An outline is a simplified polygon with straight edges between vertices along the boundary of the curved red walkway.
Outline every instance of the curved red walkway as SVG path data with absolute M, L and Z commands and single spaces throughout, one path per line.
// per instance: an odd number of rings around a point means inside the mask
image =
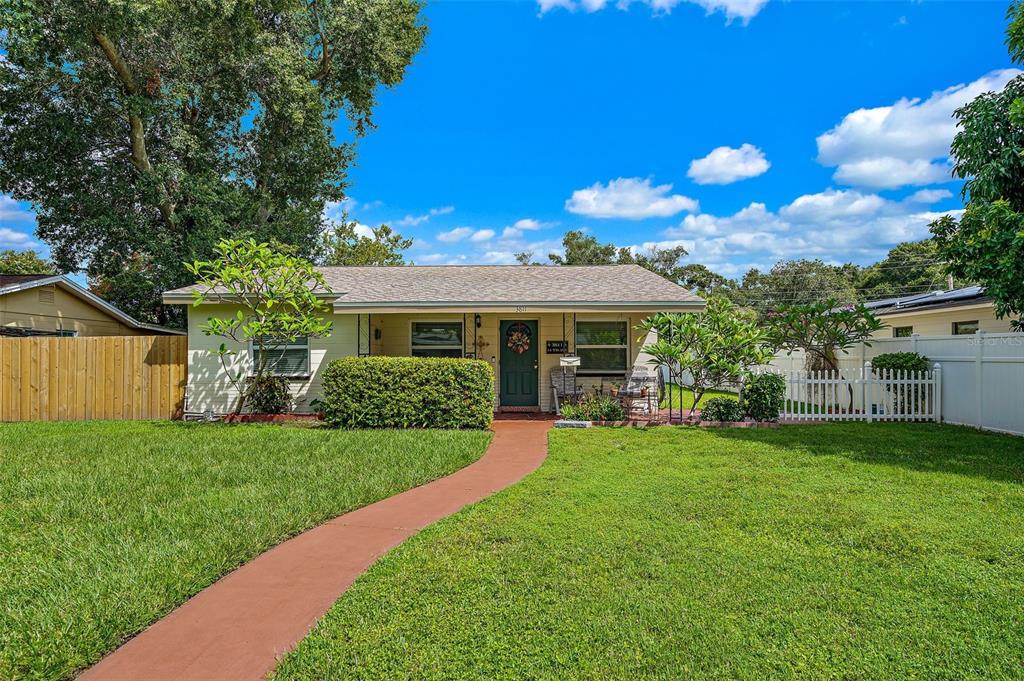
M 195 679 L 224 681 L 265 679 L 280 657 L 300 641 L 352 582 L 383 554 L 429 524 L 514 483 L 538 467 L 546 457 L 548 421 L 504 420 L 493 423 L 494 437 L 482 459 L 449 476 L 345 514 L 281 544 L 214 583 L 85 672 L 79 679 L 149 681 Z

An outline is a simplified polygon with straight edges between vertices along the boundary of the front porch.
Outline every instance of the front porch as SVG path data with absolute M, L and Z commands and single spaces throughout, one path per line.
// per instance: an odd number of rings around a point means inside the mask
M 551 374 L 562 370 L 560 361 L 563 356 L 580 356 L 577 381 L 586 391 L 608 394 L 623 381 L 630 370 L 653 371 L 642 348 L 648 341 L 636 327 L 655 310 L 532 312 L 528 310 L 480 311 L 466 309 L 447 312 L 370 312 L 356 315 L 357 355 L 362 356 L 432 356 L 477 358 L 491 363 L 495 376 L 495 408 L 498 413 L 554 412 Z

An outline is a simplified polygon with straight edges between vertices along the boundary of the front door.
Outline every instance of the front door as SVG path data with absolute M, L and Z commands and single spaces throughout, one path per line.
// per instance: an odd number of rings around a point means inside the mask
M 536 321 L 514 320 L 507 320 L 500 323 L 500 405 L 505 406 L 538 406 L 538 338 Z

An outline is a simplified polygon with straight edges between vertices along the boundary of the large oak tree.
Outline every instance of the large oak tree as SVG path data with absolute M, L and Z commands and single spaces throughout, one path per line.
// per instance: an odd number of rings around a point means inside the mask
M 129 312 L 147 321 L 174 322 L 173 313 L 159 304 L 159 292 L 191 282 L 182 262 L 209 259 L 219 238 L 244 234 L 295 245 L 299 255 L 312 256 L 320 243 L 325 202 L 341 200 L 355 139 L 370 129 L 377 88 L 398 84 L 426 34 L 419 20 L 420 4 L 411 0 L 196 0 L 192 2 L 85 0 L 3 0 L 0 9 L 0 127 L 0 190 L 33 204 L 40 238 L 50 246 L 53 262 L 62 271 L 85 270 L 98 291 Z M 337 139 L 332 127 L 339 118 L 348 118 L 350 132 Z

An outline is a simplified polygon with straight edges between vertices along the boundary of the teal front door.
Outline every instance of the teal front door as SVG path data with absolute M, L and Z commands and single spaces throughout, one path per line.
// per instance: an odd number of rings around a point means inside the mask
M 515 406 L 519 407 L 538 406 L 538 346 L 537 321 L 525 321 L 509 320 L 500 322 L 500 405 L 505 406 Z

